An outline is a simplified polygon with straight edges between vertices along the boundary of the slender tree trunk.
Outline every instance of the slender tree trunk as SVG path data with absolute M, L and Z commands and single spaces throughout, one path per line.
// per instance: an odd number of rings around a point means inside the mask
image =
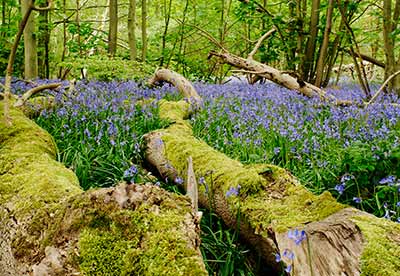
M 331 30 L 332 24 L 332 17 L 334 5 L 334 0 L 329 0 L 327 11 L 326 24 L 323 41 L 320 50 L 319 58 L 318 58 L 316 70 L 316 79 L 314 84 L 318 87 L 322 86 L 321 85 L 324 73 L 325 62 L 328 50 L 329 38 Z
M 108 52 L 110 56 L 115 56 L 117 47 L 117 42 L 118 22 L 118 1 L 116 0 L 110 0 L 109 6 L 109 10 L 110 22 L 109 27 L 108 48 Z
M 396 65 L 395 50 L 394 52 L 395 46 L 395 40 L 392 34 L 393 30 L 397 26 L 397 22 L 392 20 L 396 19 L 400 19 L 398 14 L 400 9 L 400 0 L 397 0 L 395 6 L 395 12 L 392 18 L 392 0 L 383 0 L 383 33 L 384 41 L 385 59 L 386 57 L 385 66 L 385 80 L 391 75 L 396 72 L 400 65 Z M 400 78 L 398 75 L 388 84 L 389 90 L 396 90 L 400 95 Z
M 130 59 L 132 60 L 136 60 L 137 53 L 136 42 L 136 36 L 135 32 L 136 28 L 136 0 L 130 0 L 129 3 L 128 24 L 128 36 L 130 52 Z
M 24 30 L 24 50 L 25 68 L 24 73 L 25 71 L 24 77 L 27 79 L 33 79 L 38 77 L 38 59 L 37 52 L 36 37 L 34 17 L 32 13 L 27 22 L 26 26 Z M 23 0 L 21 3 L 21 10 L 23 15 L 28 9 L 29 5 L 33 5 L 31 0 Z
M 183 12 L 182 18 L 181 19 L 180 34 L 178 50 L 178 68 L 179 68 L 181 64 L 183 73 L 185 65 L 184 58 L 185 58 L 183 53 L 182 51 L 184 42 L 185 28 L 186 21 L 188 8 L 189 6 L 189 0 L 186 0 L 185 5 Z
M 6 26 L 6 0 L 2 0 L 2 17 L 1 22 L 2 26 Z M 1 37 L 5 36 L 5 32 L 1 32 L 3 33 L 0 33 L 0 37 Z
M 147 50 L 147 0 L 143 0 L 141 1 L 142 9 L 141 17 L 142 19 L 142 46 L 141 57 L 143 62 L 147 61 L 146 60 Z
M 162 46 L 161 53 L 160 66 L 161 68 L 164 64 L 165 57 L 166 53 L 166 41 L 168 30 L 171 12 L 172 2 L 172 0 L 169 0 L 168 3 L 168 7 L 167 4 L 167 0 L 163 0 L 164 16 L 164 23 L 165 23 L 164 27 L 164 31 L 162 37 Z
M 46 9 L 45 11 L 39 11 L 39 27 L 38 50 L 38 72 L 40 78 L 49 78 L 49 42 L 50 38 L 49 23 L 49 13 Z M 45 1 L 45 6 L 48 6 L 48 1 Z
M 311 15 L 309 31 L 310 35 L 307 41 L 304 58 L 302 64 L 302 78 L 307 81 L 311 81 L 313 77 L 313 68 L 315 51 L 318 32 L 319 15 L 320 5 L 320 0 L 312 0 Z

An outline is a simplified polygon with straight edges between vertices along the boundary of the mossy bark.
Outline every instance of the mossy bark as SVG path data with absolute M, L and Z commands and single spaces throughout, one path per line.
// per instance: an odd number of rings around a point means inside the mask
M 5 125 L 4 114 L 0 112 L 0 275 L 77 275 L 78 272 L 85 275 L 207 275 L 199 250 L 199 225 L 188 198 L 172 194 L 152 185 L 133 185 L 121 184 L 116 187 L 83 192 L 74 173 L 55 160 L 56 146 L 51 136 L 17 110 L 12 108 L 10 112 L 13 125 L 9 127 Z M 4 109 L 0 101 L 0 111 Z
M 384 219 L 380 219 L 361 211 L 339 203 L 327 191 L 318 196 L 307 191 L 288 171 L 275 166 L 262 164 L 246 166 L 235 160 L 231 159 L 194 137 L 190 125 L 185 119 L 188 115 L 189 105 L 185 100 L 178 102 L 160 102 L 160 116 L 173 122 L 168 128 L 150 133 L 144 138 L 147 145 L 146 157 L 150 166 L 165 179 L 173 180 L 179 177 L 185 178 L 187 170 L 187 157 L 192 156 L 194 170 L 197 178 L 205 177 L 205 184 L 199 186 L 199 203 L 215 212 L 231 227 L 240 227 L 241 237 L 252 246 L 262 256 L 264 271 L 282 273 L 283 267 L 275 261 L 275 254 L 280 253 L 283 257 L 286 249 L 296 254 L 293 260 L 283 258 L 287 265 L 292 265 L 292 275 L 397 275 L 400 270 L 400 225 Z M 297 245 L 286 233 L 294 229 L 305 230 L 306 238 Z M 238 196 L 226 196 L 229 189 L 238 187 L 239 184 L 241 188 Z

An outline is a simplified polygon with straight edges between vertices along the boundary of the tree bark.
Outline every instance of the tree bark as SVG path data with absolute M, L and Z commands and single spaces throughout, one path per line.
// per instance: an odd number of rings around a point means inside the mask
M 36 39 L 35 25 L 35 21 L 34 16 L 30 15 L 28 19 L 23 33 L 24 35 L 24 58 L 25 62 L 24 67 L 24 77 L 27 79 L 33 79 L 38 77 L 38 61 Z M 21 3 L 21 11 L 24 16 L 29 7 L 33 5 L 32 0 L 22 0 Z
M 50 75 L 49 60 L 49 48 L 50 36 L 48 10 L 39 12 L 39 28 L 38 51 L 38 69 L 39 77 L 44 79 L 44 77 L 48 79 Z M 49 4 L 47 0 L 44 2 L 47 6 Z
M 259 254 L 265 275 L 276 273 L 285 273 L 281 264 L 276 262 L 275 254 L 279 254 L 286 265 L 291 267 L 292 275 L 374 275 L 378 276 L 395 275 L 400 271 L 400 225 L 385 219 L 380 219 L 359 210 L 337 203 L 328 191 L 318 196 L 314 195 L 301 186 L 297 180 L 284 169 L 269 164 L 244 165 L 227 157 L 194 137 L 190 125 L 186 120 L 190 106 L 186 101 L 174 102 L 162 101 L 160 105 L 160 116 L 173 122 L 167 129 L 159 130 L 146 135 L 146 160 L 152 168 L 164 178 L 173 179 L 184 177 L 187 170 L 186 159 L 192 156 L 194 172 L 197 178 L 204 177 L 205 183 L 198 186 L 199 194 L 199 203 L 217 213 L 229 227 L 240 229 L 241 238 L 253 247 Z M 237 192 L 237 196 L 228 195 L 233 188 Z
M 311 15 L 309 30 L 310 30 L 310 35 L 307 41 L 306 46 L 304 58 L 302 62 L 302 78 L 307 81 L 312 81 L 313 75 L 313 67 L 316 43 L 318 32 L 319 13 L 320 7 L 320 0 L 312 0 Z
M 128 23 L 128 36 L 130 52 L 130 59 L 132 60 L 136 60 L 137 53 L 136 42 L 136 32 L 135 34 L 136 26 L 136 0 L 130 0 L 129 2 Z
M 164 64 L 165 57 L 166 53 L 166 42 L 169 25 L 170 17 L 171 16 L 172 0 L 169 0 L 168 5 L 166 0 L 164 0 L 163 2 L 164 4 L 163 5 L 164 11 L 163 9 L 164 19 L 164 29 L 162 37 L 162 46 L 161 53 L 160 66 L 161 68 Z
M 297 79 L 288 74 L 282 73 L 278 70 L 274 68 L 264 64 L 258 62 L 252 59 L 245 59 L 226 52 L 219 53 L 217 52 L 211 52 L 209 56 L 215 56 L 220 58 L 226 63 L 238 68 L 242 69 L 247 70 L 242 72 L 248 73 L 255 74 L 269 80 L 273 82 L 289 89 L 298 91 L 299 93 L 304 95 L 310 97 L 318 96 L 323 99 L 325 98 L 325 93 L 320 89 L 310 84 L 303 81 L 299 78 Z
M 320 51 L 319 57 L 317 62 L 316 71 L 316 78 L 314 83 L 317 87 L 321 87 L 322 82 L 324 74 L 325 61 L 327 54 L 328 50 L 329 38 L 331 32 L 332 22 L 332 17 L 334 5 L 334 0 L 329 0 L 328 4 L 326 20 L 326 25 L 324 33 L 323 41 L 321 46 Z
M 396 0 L 394 11 L 392 16 L 392 0 L 383 0 L 383 29 L 384 47 L 386 60 L 385 63 L 385 79 L 387 79 L 390 75 L 394 74 L 398 70 L 400 70 L 400 56 L 399 59 L 399 63 L 396 63 L 395 50 L 395 38 L 392 34 L 398 23 L 400 11 L 400 0 Z M 400 96 L 400 77 L 398 76 L 393 78 L 389 84 L 389 90 L 395 90 Z M 397 20 L 398 21 L 392 21 Z
M 116 0 L 110 0 L 109 6 L 109 10 L 110 22 L 109 27 L 108 48 L 108 52 L 111 57 L 115 56 L 117 47 L 117 42 L 118 22 L 118 1 Z
M 147 0 L 143 0 L 141 1 L 142 9 L 141 15 L 142 23 L 142 49 L 141 54 L 142 62 L 144 62 L 146 61 L 147 49 Z
M 56 148 L 52 137 L 27 118 L 18 110 L 11 108 L 13 124 L 10 128 L 4 124 L 3 113 L 0 116 L 0 275 L 20 275 L 122 275 L 207 275 L 199 248 L 199 222 L 188 198 L 169 193 L 153 185 L 145 185 L 121 184 L 115 187 L 84 192 L 81 188 L 75 175 L 55 160 Z M 4 103 L 0 101 L 0 109 Z

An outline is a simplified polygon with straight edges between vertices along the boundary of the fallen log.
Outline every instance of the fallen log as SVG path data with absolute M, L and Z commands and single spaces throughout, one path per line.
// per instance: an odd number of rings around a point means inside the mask
M 269 80 L 288 89 L 297 91 L 301 94 L 308 97 L 313 97 L 317 96 L 323 100 L 326 100 L 328 96 L 326 94 L 323 90 L 298 78 L 295 78 L 288 74 L 283 73 L 280 71 L 274 68 L 259 62 L 251 58 L 246 59 L 232 54 L 224 51 L 222 52 L 210 51 L 209 57 L 215 56 L 220 58 L 224 62 L 237 68 L 243 69 L 245 73 L 249 73 L 257 75 L 261 77 Z
M 188 198 L 169 193 L 153 185 L 145 185 L 121 184 L 116 187 L 85 191 L 82 190 L 74 173 L 55 160 L 56 146 L 51 136 L 22 114 L 22 112 L 11 106 L 8 114 L 14 123 L 9 128 L 4 120 L 3 101 L 0 102 L 0 275 L 38 275 L 207 275 L 199 248 L 199 228 L 197 217 Z
M 285 273 L 281 264 L 285 263 L 287 271 L 291 271 L 291 275 L 370 275 L 378 276 L 397 275 L 400 270 L 400 225 L 385 219 L 381 219 L 354 208 L 338 203 L 328 191 L 318 196 L 309 192 L 286 170 L 269 164 L 245 165 L 224 155 L 193 136 L 192 129 L 188 121 L 190 106 L 186 101 L 173 102 L 161 101 L 159 104 L 161 117 L 173 122 L 168 128 L 155 131 L 146 135 L 145 140 L 147 147 L 145 157 L 150 167 L 164 179 L 174 180 L 179 177 L 184 178 L 188 169 L 186 160 L 191 156 L 195 175 L 203 180 L 203 184 L 199 181 L 199 203 L 217 213 L 227 225 L 240 230 L 241 238 L 253 248 L 260 256 L 263 276 L 273 273 Z

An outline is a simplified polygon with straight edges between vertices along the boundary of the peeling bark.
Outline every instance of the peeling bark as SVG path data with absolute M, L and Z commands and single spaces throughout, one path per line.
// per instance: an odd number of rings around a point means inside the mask
M 185 120 L 190 106 L 185 102 L 165 102 L 160 102 L 160 117 L 175 122 L 166 129 L 155 131 L 145 136 L 146 150 L 146 160 L 153 169 L 164 178 L 173 179 L 184 177 L 187 170 L 186 159 L 192 157 L 194 172 L 197 178 L 204 176 L 206 183 L 198 186 L 200 204 L 216 212 L 229 227 L 239 227 L 241 238 L 253 247 L 260 256 L 264 273 L 282 273 L 282 266 L 275 261 L 275 253 L 286 257 L 290 251 L 294 253 L 294 260 L 282 257 L 286 265 L 292 265 L 292 275 L 396 275 L 400 269 L 400 225 L 385 219 L 380 219 L 357 209 L 338 203 L 328 191 L 318 196 L 309 192 L 286 170 L 272 165 L 262 164 L 246 166 L 235 160 L 231 159 L 194 137 L 189 123 Z M 238 196 L 227 196 L 227 192 L 233 188 L 237 189 L 240 185 Z M 298 229 L 296 241 L 294 229 Z M 177 114 L 182 114 L 182 118 L 177 118 Z M 305 235 L 299 236 L 303 229 Z
M 197 217 L 188 198 L 169 193 L 153 185 L 129 185 L 123 183 L 115 187 L 83 192 L 74 173 L 55 160 L 56 148 L 52 137 L 23 115 L 21 111 L 11 107 L 10 114 L 14 124 L 8 128 L 3 121 L 4 112 L 0 112 L 0 275 L 129 275 L 133 274 L 146 275 L 207 275 L 199 249 L 199 227 Z M 4 103 L 0 102 L 1 111 Z
M 285 74 L 278 70 L 274 68 L 256 61 L 252 59 L 245 59 L 227 52 L 223 52 L 219 53 L 214 51 L 210 52 L 210 56 L 215 56 L 220 58 L 226 63 L 235 67 L 242 69 L 247 70 L 246 73 L 250 73 L 255 74 L 271 81 L 277 84 L 292 90 L 295 90 L 304 95 L 308 97 L 313 97 L 317 96 L 323 99 L 327 98 L 325 92 L 321 89 L 298 78 L 297 79 L 288 74 Z

